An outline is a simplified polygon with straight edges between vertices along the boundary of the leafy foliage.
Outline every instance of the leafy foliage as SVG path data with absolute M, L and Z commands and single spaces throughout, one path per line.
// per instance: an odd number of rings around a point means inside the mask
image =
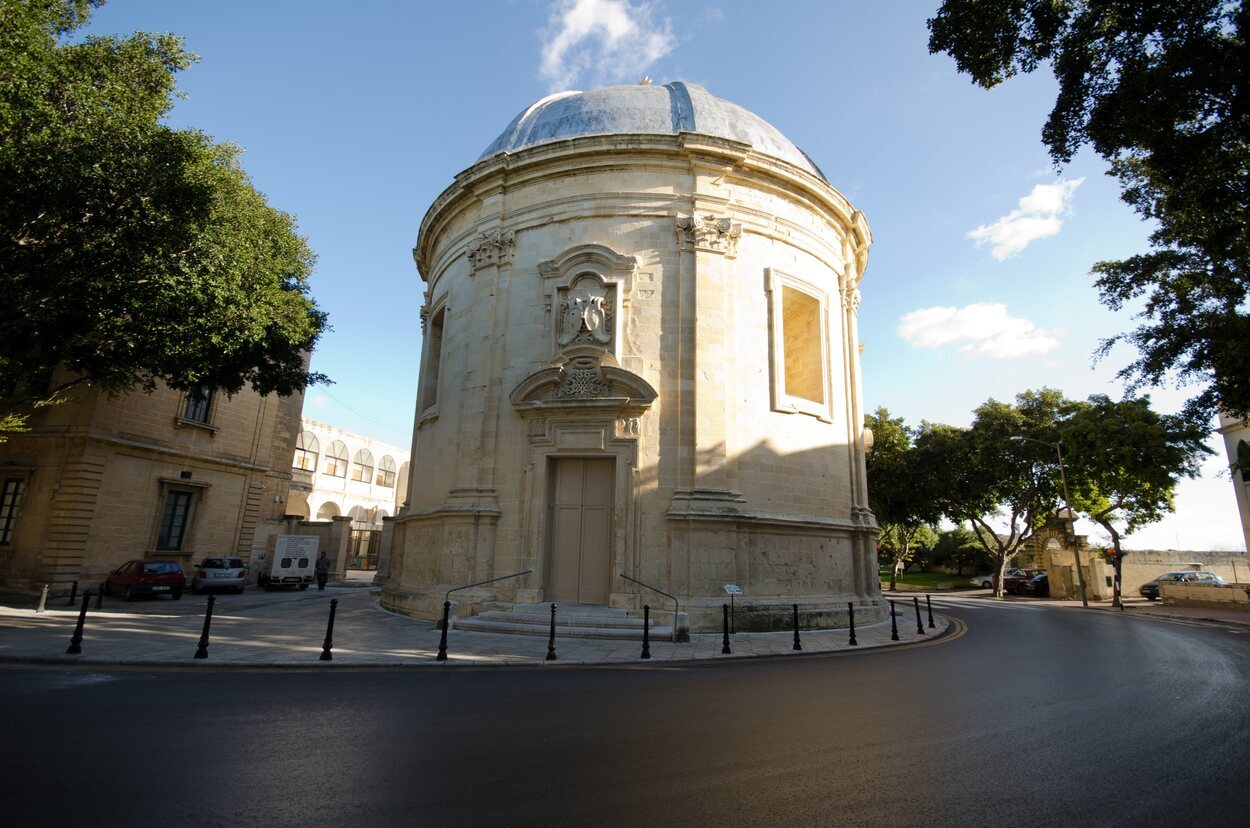
M 1137 347 L 1138 358 L 1120 372 L 1132 389 L 1176 378 L 1202 387 L 1185 409 L 1190 420 L 1207 425 L 1219 408 L 1243 418 L 1250 409 L 1250 249 L 1250 110 L 1244 96 L 1250 80 L 1250 52 L 1246 40 L 1250 16 L 1240 0 L 946 0 L 930 23 L 930 52 L 947 52 L 973 81 L 988 89 L 1019 73 L 1029 73 L 1048 62 L 1059 83 L 1059 94 L 1041 134 L 1056 164 L 1066 163 L 1086 144 L 1110 163 L 1110 174 L 1120 179 L 1123 199 L 1144 218 L 1155 222 L 1150 251 L 1119 261 L 1099 262 L 1093 268 L 1103 303 L 1115 310 L 1144 299 L 1138 328 L 1103 342 L 1102 356 L 1121 340 Z
M 231 394 L 249 385 L 262 393 L 290 394 L 325 378 L 308 372 L 305 361 L 326 321 L 307 292 L 314 257 L 289 216 L 268 206 L 238 164 L 239 148 L 215 142 L 196 130 L 175 130 L 160 122 L 171 106 L 175 73 L 195 61 L 176 36 L 136 34 L 126 38 L 92 37 L 69 43 L 67 37 L 85 24 L 94 2 L 83 0 L 0 1 L 0 154 L 0 396 L 19 420 L 39 402 L 55 398 L 73 384 L 88 382 L 113 393 L 165 383 L 183 391 L 207 386 Z
M 906 564 L 913 559 L 922 546 L 929 545 L 935 540 L 932 530 L 927 524 L 936 519 L 936 514 L 912 483 L 912 433 L 901 418 L 892 418 L 886 408 L 879 408 L 864 420 L 873 435 L 873 446 L 867 460 L 869 503 L 880 525 L 878 541 L 879 553 L 891 566 L 890 590 L 897 589 L 897 577 Z
M 1200 459 L 1210 452 L 1203 442 L 1204 430 L 1186 422 L 1183 418 L 1153 412 L 1148 397 L 1115 402 L 1102 395 L 1094 395 L 1086 403 L 1076 405 L 1060 429 L 1070 472 L 1072 505 L 1102 527 L 1111 536 L 1116 577 L 1115 599 L 1118 604 L 1120 565 L 1124 552 L 1121 545 L 1122 537 L 1171 513 L 1175 487 L 1180 478 L 1198 476 Z
M 1001 596 L 1002 577 L 1008 562 L 1061 503 L 1061 487 L 1055 459 L 1021 449 L 1010 437 L 1019 436 L 1051 443 L 1058 439 L 1058 425 L 1070 403 L 1055 389 L 1019 393 L 1014 405 L 991 399 L 976 409 L 972 425 L 966 429 L 943 425 L 925 424 L 915 439 L 915 483 L 919 496 L 952 522 L 969 524 L 977 541 L 993 561 L 997 570 L 996 591 Z M 999 532 L 994 523 L 1005 524 L 1005 532 Z

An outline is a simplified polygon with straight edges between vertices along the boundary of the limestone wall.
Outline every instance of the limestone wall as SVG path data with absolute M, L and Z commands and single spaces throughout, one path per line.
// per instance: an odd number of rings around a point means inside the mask
M 528 569 L 533 575 L 461 595 L 462 614 L 493 601 L 543 601 L 548 550 L 546 497 L 553 462 L 560 457 L 605 457 L 615 460 L 611 568 L 673 592 L 691 604 L 694 628 L 718 623 L 723 583 L 734 582 L 762 601 L 761 617 L 795 599 L 829 607 L 831 620 L 849 599 L 866 606 L 864 620 L 881 611 L 879 587 L 871 561 L 875 525 L 867 511 L 858 381 L 857 290 L 868 241 L 866 224 L 829 185 L 725 141 L 695 150 L 689 137 L 630 136 L 562 142 L 483 162 L 463 174 L 426 215 L 416 255 L 428 288 L 423 318 L 427 324 L 408 504 L 394 522 L 383 603 L 432 618 L 447 588 Z M 605 340 L 570 345 L 560 342 L 563 298 L 583 272 L 595 273 Z M 588 360 L 587 391 L 575 400 L 543 396 L 542 376 L 572 377 L 574 358 Z M 614 576 L 610 603 L 630 608 L 642 606 L 638 588 Z M 803 351 L 785 387 L 785 313 L 790 313 L 791 363 Z M 787 287 L 803 297 L 787 311 L 782 296 Z

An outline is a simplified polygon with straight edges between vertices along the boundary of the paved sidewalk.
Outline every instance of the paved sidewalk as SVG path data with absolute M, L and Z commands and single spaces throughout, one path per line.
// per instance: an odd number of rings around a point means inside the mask
M 0 662 L 145 666 L 326 667 L 416 667 L 648 663 L 641 658 L 641 642 L 556 637 L 556 661 L 546 661 L 548 638 L 544 636 L 504 635 L 452 630 L 448 637 L 448 661 L 436 661 L 440 635 L 435 624 L 381 610 L 374 590 L 358 580 L 332 583 L 325 591 L 266 592 L 252 589 L 241 595 L 227 594 L 216 596 L 207 660 L 194 660 L 203 625 L 206 596 L 187 593 L 177 602 L 164 596 L 128 603 L 109 597 L 98 611 L 93 597 L 87 617 L 81 655 L 65 655 L 79 613 L 62 598 L 52 600 L 42 616 L 29 606 L 0 606 Z M 793 655 L 793 631 L 781 633 L 739 633 L 731 638 L 732 655 L 722 655 L 722 634 L 695 634 L 687 645 L 659 639 L 651 641 L 651 663 Z M 918 634 L 913 606 L 899 604 L 899 642 L 892 641 L 890 620 L 857 628 L 858 647 L 848 645 L 848 630 L 801 630 L 802 653 L 861 650 L 931 641 L 959 625 L 935 613 L 935 627 Z M 332 662 L 320 662 L 331 598 L 338 598 Z

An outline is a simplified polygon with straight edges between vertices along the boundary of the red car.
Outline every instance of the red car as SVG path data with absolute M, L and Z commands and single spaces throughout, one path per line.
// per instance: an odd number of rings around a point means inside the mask
M 125 601 L 132 601 L 137 595 L 146 594 L 156 595 L 168 594 L 175 600 L 180 600 L 188 582 L 180 564 L 164 560 L 133 560 L 125 563 L 110 573 L 105 583 L 105 593 L 109 595 L 121 595 Z
M 1031 582 L 1034 577 L 1045 572 L 1040 569 L 1009 569 L 1005 572 L 1003 583 L 1005 593 L 1016 594 L 1024 594 L 1026 586 Z

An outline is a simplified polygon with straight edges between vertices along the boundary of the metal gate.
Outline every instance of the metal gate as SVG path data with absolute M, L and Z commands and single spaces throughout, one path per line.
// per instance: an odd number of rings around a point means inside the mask
M 362 570 L 371 571 L 377 569 L 381 537 L 381 529 L 353 529 L 351 533 L 347 566 L 348 570 Z

